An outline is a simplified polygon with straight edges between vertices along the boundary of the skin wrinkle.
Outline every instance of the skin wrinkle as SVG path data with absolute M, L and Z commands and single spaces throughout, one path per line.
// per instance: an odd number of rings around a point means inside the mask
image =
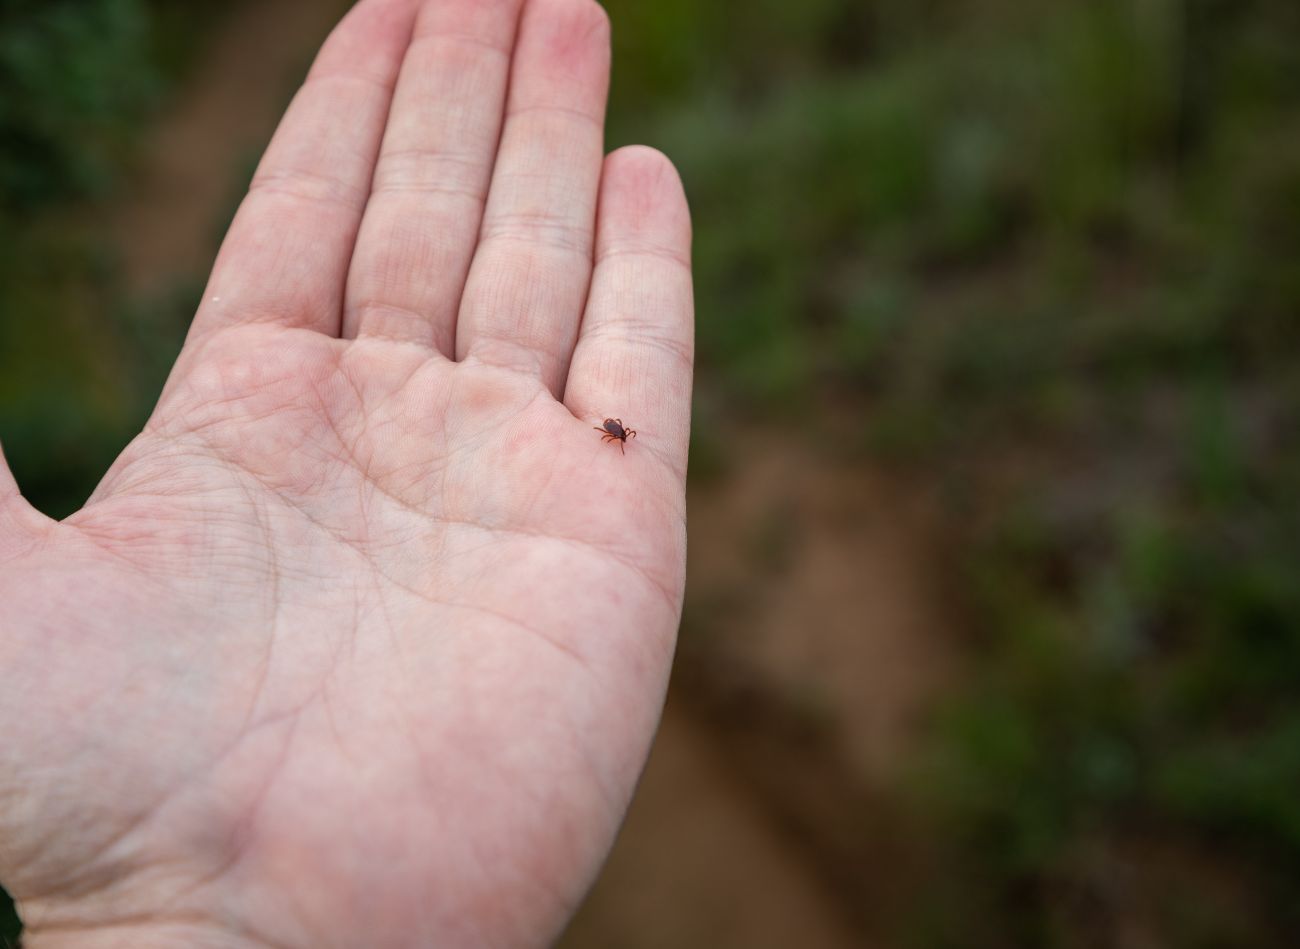
M 363 484 L 372 483 L 370 476 L 368 463 L 362 463 L 358 453 L 358 446 L 364 435 L 364 430 L 357 433 L 355 437 L 349 441 L 344 435 L 335 414 L 328 409 L 333 400 L 316 385 L 312 385 L 320 408 L 320 415 L 325 421 L 343 453 L 339 460 L 359 474 Z M 351 389 L 358 405 L 365 415 L 365 398 L 360 385 L 342 366 L 340 361 L 338 374 Z
M 244 482 L 240 479 L 239 484 L 256 521 L 263 534 L 263 541 L 270 558 L 269 565 L 273 584 L 269 599 L 271 612 L 269 633 L 266 637 L 266 645 L 257 680 L 252 691 L 241 731 L 246 731 L 254 716 L 271 671 L 278 629 L 281 604 L 281 574 L 278 555 L 274 547 L 274 540 L 269 521 Z
M 408 389 L 417 374 L 425 370 L 427 364 L 423 362 L 414 363 L 402 380 L 391 386 L 389 398 Z M 359 403 L 364 409 L 365 401 L 361 384 L 353 377 L 351 372 L 346 368 L 347 364 L 340 362 L 340 370 L 347 379 L 357 397 Z
M 658 589 L 671 605 L 675 600 L 675 595 L 662 583 L 656 580 L 640 565 L 627 559 L 616 550 L 575 537 L 486 524 L 480 521 L 452 517 L 444 513 L 438 516 L 439 521 L 445 524 L 454 524 L 502 535 L 509 535 L 537 539 L 567 542 L 573 544 L 618 561 L 624 566 L 640 575 Z M 401 499 L 390 496 L 395 503 L 402 504 Z M 383 493 L 383 488 L 376 486 L 376 489 Z M 553 471 L 548 477 L 554 477 Z
M 539 247 L 572 255 L 588 266 L 593 256 L 589 236 L 582 233 L 583 227 L 573 225 L 560 218 L 545 212 L 514 211 L 495 215 L 483 225 L 479 247 L 487 251 L 496 245 L 525 247 L 534 252 Z
M 184 481 L 169 491 L 165 479 L 160 479 L 157 472 L 151 472 L 149 477 L 141 477 L 133 480 L 126 477 L 136 469 L 138 460 L 129 456 L 138 449 L 139 438 L 127 447 L 117 463 L 101 482 L 83 511 L 93 511 L 106 500 L 128 493 L 133 497 L 160 500 L 172 500 L 186 497 L 194 486 Z M 193 469 L 203 470 L 210 466 L 226 472 L 225 462 L 211 456 L 206 452 L 192 452 L 174 435 L 158 435 L 167 446 L 150 454 L 151 459 L 169 463 L 165 469 L 173 473 L 184 468 L 189 475 Z
M 444 141 L 425 145 L 415 144 L 399 148 L 386 145 L 378 160 L 375 173 L 373 195 L 380 196 L 392 193 L 404 196 L 423 193 L 435 195 L 447 194 L 469 198 L 475 208 L 481 209 L 488 197 L 489 169 L 473 149 L 463 144 L 457 149 Z M 494 136 L 491 141 L 486 141 L 479 147 L 486 152 L 495 142 Z
M 476 208 L 481 208 L 486 197 L 486 188 L 472 185 L 444 184 L 437 184 L 426 182 L 409 181 L 402 183 L 387 181 L 381 185 L 377 184 L 374 192 L 375 196 L 394 195 L 403 197 L 418 196 L 445 196 L 465 199 Z
M 554 104 L 535 104 L 526 106 L 516 106 L 508 110 L 506 114 L 506 120 L 539 116 L 543 118 L 550 116 L 579 119 L 582 124 L 591 126 L 603 139 L 604 133 L 604 126 L 603 119 L 581 109 Z
M 468 34 L 431 29 L 429 33 L 419 34 L 418 30 L 408 49 L 408 59 L 411 53 L 420 51 L 424 47 L 431 47 L 446 43 L 453 45 L 460 44 L 495 54 L 509 63 L 513 52 L 513 44 L 508 48 L 485 39 Z
M 507 625 L 529 634 L 539 640 L 546 643 L 583 667 L 586 672 L 590 673 L 590 662 L 588 658 L 567 645 L 536 628 L 499 610 L 485 606 L 446 600 L 436 601 L 441 605 L 455 609 L 463 610 L 490 617 Z
M 263 488 L 276 496 L 288 507 L 297 513 L 330 539 L 341 546 L 348 548 L 359 557 L 377 575 L 392 585 L 430 603 L 440 602 L 396 580 L 374 564 L 364 545 L 341 535 L 308 511 L 302 504 L 290 498 L 270 485 L 261 482 L 256 473 L 244 469 L 248 474 L 260 483 Z
M 167 790 L 140 811 L 140 817 L 130 826 L 110 839 L 108 843 L 92 854 L 87 862 L 92 863 L 100 859 L 110 850 L 121 845 L 128 837 L 139 832 L 151 822 L 159 820 L 169 803 L 185 795 L 194 783 L 207 778 L 207 773 L 191 775 L 182 780 L 180 784 Z M 214 772 L 249 739 L 265 729 L 298 715 L 301 709 L 271 716 L 265 720 L 242 727 L 236 737 L 221 750 L 212 761 L 208 770 Z M 109 874 L 105 882 L 90 890 L 80 891 L 72 895 L 83 898 L 110 891 L 117 881 Z M 54 894 L 35 892 L 27 896 L 27 901 L 37 905 L 42 902 L 53 903 Z M 274 776 L 273 770 L 266 784 L 269 788 Z M 107 925 L 128 925 L 132 922 L 129 918 L 125 923 Z M 62 928 L 42 925 L 40 929 Z M 296 729 L 296 720 L 289 723 Z M 58 895 L 66 899 L 67 893 Z
M 328 726 L 339 753 L 353 768 L 357 767 L 358 761 L 348 749 L 337 721 L 330 696 L 330 682 L 332 678 L 333 668 L 331 674 L 331 679 L 327 679 L 322 685 L 320 695 Z M 350 658 L 355 662 L 355 650 Z M 336 656 L 335 663 L 337 669 L 338 660 Z M 355 645 L 355 635 L 351 640 Z
M 464 178 L 484 181 L 481 191 L 453 192 L 476 198 L 480 204 L 485 202 L 488 194 L 485 170 L 481 161 L 470 152 L 454 152 L 446 143 L 437 146 L 392 148 L 387 148 L 381 152 L 375 169 L 373 194 L 380 195 L 392 191 L 405 194 L 411 190 L 418 190 L 427 183 L 427 173 L 431 167 L 441 170 L 445 166 L 457 170 Z
M 533 414 L 538 402 L 549 396 L 535 377 L 508 366 L 497 366 L 484 362 L 476 356 L 470 356 L 460 364 L 475 362 L 494 371 L 502 372 L 512 377 L 510 382 L 525 381 L 532 393 L 527 402 L 510 417 L 503 417 L 484 428 L 481 419 L 474 419 L 478 424 L 473 437 L 467 439 L 460 449 L 450 448 L 446 450 L 446 468 L 459 453 L 467 453 L 481 447 L 495 434 L 518 418 Z M 444 431 L 448 431 L 446 421 L 456 400 L 449 386 L 448 396 L 442 418 Z M 446 440 L 449 446 L 464 434 L 461 430 L 449 433 Z M 472 381 L 468 375 L 453 377 L 453 383 L 463 380 L 462 387 Z M 466 400 L 461 399 L 462 407 Z
M 393 95 L 397 82 L 397 76 L 390 78 L 370 75 L 345 69 L 333 69 L 324 71 L 312 70 L 298 93 L 319 91 L 321 87 L 333 84 L 358 84 L 376 88 L 387 97 Z
M 672 593 L 641 568 L 598 546 L 575 539 L 500 528 L 493 528 L 467 521 L 453 521 L 442 517 L 443 523 L 455 523 L 500 534 L 511 534 L 539 540 L 548 540 L 565 542 L 618 561 L 650 583 L 665 599 L 671 610 L 677 612 Z M 366 561 L 370 561 L 365 549 L 347 538 L 342 538 L 297 503 L 281 495 L 281 499 L 315 526 L 337 542 L 349 547 Z M 400 581 L 372 563 L 373 571 L 393 586 L 417 598 L 434 605 L 467 607 L 467 604 L 455 604 L 420 591 Z M 547 636 L 518 621 L 512 621 L 515 625 L 564 651 L 564 647 Z M 573 658 L 583 661 L 580 656 L 573 654 Z M 380 493 L 384 493 L 382 488 L 375 487 Z M 262 485 L 269 490 L 275 490 L 267 485 Z
M 128 826 L 107 842 L 86 860 L 87 865 L 93 865 L 101 859 L 111 850 L 134 833 L 147 822 L 148 818 L 158 813 L 169 799 L 171 792 L 163 792 L 155 802 L 143 807 Z M 109 884 L 105 884 L 102 889 L 107 889 Z
M 107 541 L 101 538 L 87 526 L 74 524 L 69 527 L 95 549 L 128 568 L 139 580 L 152 585 L 156 583 L 161 589 L 163 585 L 154 580 L 151 572 L 143 565 L 135 562 L 126 554 L 118 551 Z
M 631 344 L 635 346 L 648 346 L 668 355 L 687 369 L 693 366 L 693 344 L 655 331 L 653 322 L 629 320 L 625 323 L 605 323 L 591 329 L 586 338 L 597 341 L 610 341 Z
M 300 503 L 292 501 L 283 491 L 267 483 L 262 475 L 243 464 L 229 459 L 221 459 L 219 450 L 202 437 L 199 439 L 206 445 L 208 457 L 218 460 L 228 472 L 232 474 L 252 507 L 257 507 L 246 485 L 238 476 L 241 472 L 250 477 L 261 487 L 310 521 L 312 525 L 324 532 L 336 542 L 349 547 L 366 561 L 370 560 L 366 550 L 351 541 L 336 534 L 331 528 L 309 515 Z M 274 556 L 274 546 L 268 527 L 264 531 L 264 537 L 268 551 Z M 348 464 L 356 459 L 338 458 L 341 463 Z M 279 577 L 278 559 L 275 568 Z M 371 482 L 367 481 L 377 490 L 381 490 Z M 202 436 L 202 430 L 194 433 Z M 340 447 L 346 449 L 341 443 Z
M 263 479 L 270 475 L 261 475 L 245 463 L 232 458 L 224 457 L 225 453 L 218 448 L 209 437 L 206 426 L 194 430 L 191 434 L 195 435 L 204 455 L 211 460 L 222 470 L 237 480 L 241 474 L 246 474 L 251 476 L 264 488 L 270 489 Z M 340 463 L 346 463 L 345 459 L 334 457 Z
M 664 261 L 684 271 L 687 277 L 691 276 L 692 266 L 690 259 L 669 248 L 647 243 L 632 243 L 631 246 L 617 246 L 611 249 L 598 250 L 595 260 L 596 266 L 608 262 L 616 262 L 624 258 L 649 258 Z
M 476 333 L 476 337 L 471 349 L 460 362 L 463 364 L 472 360 L 482 365 L 496 370 L 508 372 L 531 381 L 543 375 L 550 360 L 541 352 L 512 338 L 495 335 L 487 328 L 480 328 Z M 514 353 L 516 359 L 498 358 L 497 353 L 504 352 Z
M 312 171 L 303 168 L 281 167 L 257 172 L 250 184 L 248 194 L 252 197 L 267 195 L 290 198 L 308 203 L 335 203 L 348 210 L 363 211 L 370 196 L 370 188 L 361 188 L 336 175 Z
M 656 580 L 644 569 L 603 547 L 575 538 L 556 535 L 538 534 L 517 529 L 495 528 L 473 522 L 444 520 L 445 522 L 478 529 L 491 534 L 524 537 L 536 540 L 548 540 L 585 550 L 616 561 L 645 580 L 664 598 L 672 610 L 676 612 L 676 597 L 660 582 Z
M 342 345 L 331 345 L 320 334 L 298 327 L 270 329 L 267 323 L 258 322 L 256 330 L 250 331 L 247 327 L 226 325 L 215 327 L 191 344 L 195 351 L 187 360 L 202 368 L 209 352 L 218 346 L 218 341 L 233 335 L 232 350 L 239 355 L 217 352 L 212 354 L 215 364 L 210 374 L 221 379 L 221 388 L 232 390 L 230 395 L 211 393 L 212 384 L 193 384 L 188 392 L 198 398 L 198 406 L 205 409 L 225 405 L 235 406 L 251 401 L 254 397 L 285 384 L 285 377 L 267 378 L 255 386 L 241 380 L 237 386 L 224 379 L 235 369 L 245 369 L 248 365 L 247 352 L 273 345 L 285 346 L 300 342 L 311 342 L 316 353 L 327 353 L 330 358 L 329 363 L 320 367 L 318 373 L 323 376 L 340 371 L 346 348 Z M 157 412 L 146 422 L 145 433 L 167 434 L 159 423 L 169 415 L 165 411 L 176 399 L 170 379 Z M 210 424 L 231 424 L 232 418 L 214 418 Z M 240 345 L 244 336 L 251 336 L 253 345 L 245 347 Z M 310 341 L 302 340 L 300 334 L 310 334 Z M 182 434 L 192 434 L 187 426 Z M 188 358 L 183 351 L 181 359 Z
M 155 818 L 159 809 L 165 804 L 171 794 L 164 792 L 157 798 L 137 810 L 128 820 L 123 828 L 112 835 L 104 842 L 91 850 L 85 863 L 93 868 L 86 879 L 70 885 L 66 880 L 59 895 L 63 898 L 72 897 L 83 899 L 110 892 L 117 883 L 118 876 L 113 865 L 106 867 L 92 867 L 104 859 L 110 851 L 115 849 Z M 38 889 L 30 891 L 28 900 L 35 903 L 52 898 L 55 894 L 42 892 Z
M 139 913 L 110 922 L 74 922 L 50 925 L 45 924 L 28 926 L 24 939 L 29 939 L 34 936 L 50 934 L 69 935 L 97 933 L 103 930 L 118 931 L 142 930 L 148 927 L 157 928 L 159 922 L 146 913 Z M 169 927 L 183 926 L 208 927 L 221 931 L 211 914 L 198 911 L 173 918 L 167 922 Z M 27 906 L 27 911 L 31 913 L 31 908 Z
M 265 770 L 265 778 L 256 789 L 243 817 L 231 828 L 228 857 L 196 889 L 209 885 L 232 872 L 247 855 L 253 841 L 254 829 L 277 776 L 284 768 L 305 710 L 315 698 L 315 693 L 304 705 L 288 714 L 288 726 L 276 762 Z M 276 718 L 256 726 L 242 735 L 243 740 L 220 760 L 225 760 L 252 735 L 278 722 Z
M 675 597 L 665 585 L 656 581 L 640 566 L 624 559 L 617 551 L 572 537 L 500 527 L 462 518 L 455 518 L 443 513 L 438 516 L 439 521 L 446 524 L 456 524 L 468 527 L 476 527 L 482 530 L 535 538 L 567 541 L 584 546 L 596 552 L 620 561 L 625 566 L 641 574 L 662 592 L 667 600 L 672 603 Z M 412 513 L 427 516 L 422 510 L 411 506 L 400 498 L 387 492 L 381 485 L 373 484 L 374 488 L 394 502 Z M 683 525 L 685 521 L 684 514 L 681 518 Z M 548 477 L 554 477 L 553 471 Z M 540 392 L 536 398 L 542 397 Z
M 422 330 L 428 325 L 428 318 L 426 314 L 402 306 L 374 301 L 367 301 L 350 306 L 349 314 L 355 321 L 359 331 L 363 332 L 364 338 L 389 344 L 416 348 L 423 354 L 427 354 L 430 347 L 424 332 L 408 335 L 401 335 L 376 329 L 368 317 L 396 317 L 406 325 Z M 436 352 L 435 358 L 443 355 L 440 350 Z
M 179 904 L 231 874 L 247 854 L 250 842 L 249 830 L 253 826 L 278 773 L 282 769 L 298 727 L 303 708 L 287 716 L 275 716 L 262 723 L 242 730 L 239 738 L 214 761 L 211 770 L 215 770 L 254 735 L 266 728 L 281 723 L 288 717 L 289 725 L 276 765 L 266 769 L 266 777 L 255 791 L 243 817 L 236 821 L 230 832 L 226 849 L 228 854 L 209 872 L 199 877 L 190 885 L 177 890 L 169 902 Z M 253 930 L 241 929 L 241 934 L 251 934 Z M 160 915 L 169 918 L 165 909 Z
M 205 454 L 225 465 L 232 474 L 242 471 L 251 475 L 265 488 L 279 494 L 278 489 L 273 489 L 263 480 L 266 476 L 249 468 L 246 463 L 223 457 L 226 453 L 220 449 L 206 436 L 208 429 L 220 427 L 227 420 L 213 419 L 200 425 L 191 425 L 183 434 L 191 436 L 197 436 L 206 449 Z M 324 419 L 334 435 L 340 449 L 344 452 L 343 456 L 334 456 L 336 461 L 359 472 L 361 471 L 353 447 L 349 446 L 333 417 L 325 408 L 331 400 L 316 388 L 318 407 L 310 409 L 314 416 Z M 347 372 L 343 371 L 340 364 L 335 374 L 344 377 L 357 397 L 359 404 L 363 403 L 363 396 L 360 388 Z M 250 416 L 251 420 L 266 421 L 268 417 Z M 248 400 L 231 399 L 232 404 Z M 179 442 L 179 434 L 172 439 Z M 276 383 L 267 383 L 268 387 Z

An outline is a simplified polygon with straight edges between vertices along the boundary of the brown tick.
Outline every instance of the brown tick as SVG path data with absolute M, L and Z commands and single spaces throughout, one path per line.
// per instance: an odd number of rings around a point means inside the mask
M 625 454 L 625 446 L 627 439 L 636 437 L 637 432 L 629 428 L 625 428 L 621 419 L 612 419 L 606 418 L 602 427 L 595 427 L 595 430 L 602 432 L 602 441 L 608 440 L 612 441 L 616 440 L 620 442 L 620 451 Z

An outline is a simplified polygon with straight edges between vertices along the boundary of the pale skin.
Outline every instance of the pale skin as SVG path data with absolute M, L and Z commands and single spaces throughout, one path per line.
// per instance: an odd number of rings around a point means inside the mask
M 220 253 L 192 329 L 155 412 L 80 512 L 57 524 L 32 510 L 0 462 L 0 877 L 18 899 L 30 947 L 529 947 L 554 940 L 595 877 L 626 809 L 658 721 L 680 615 L 685 561 L 685 479 L 693 342 L 689 215 L 679 179 L 664 156 L 643 147 L 602 154 L 610 29 L 595 0 L 361 0 L 328 41 L 272 143 Z M 613 415 L 641 430 L 624 456 L 591 429 Z

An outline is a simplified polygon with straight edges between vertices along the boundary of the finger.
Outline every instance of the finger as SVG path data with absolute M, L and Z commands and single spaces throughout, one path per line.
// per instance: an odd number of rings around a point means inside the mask
M 275 322 L 333 334 L 338 332 L 346 272 L 363 212 L 396 78 L 410 38 L 418 0 L 361 0 L 330 36 L 269 146 L 221 250 L 192 331 L 199 333 L 242 322 Z
M 421 11 L 398 84 L 348 282 L 343 325 L 344 337 L 380 336 L 430 344 L 450 357 L 454 350 L 455 319 L 477 238 L 501 128 L 513 48 L 522 0 L 430 0 Z
M 3 446 L 0 446 L 0 560 L 21 552 L 35 539 L 41 527 L 49 522 L 22 498 L 17 484 L 4 457 Z
M 0 505 L 6 504 L 18 495 L 18 488 L 5 458 L 2 445 L 0 445 Z
M 461 307 L 456 340 L 457 358 L 472 357 L 539 375 L 552 392 L 558 393 L 570 357 L 591 275 L 594 216 L 603 152 L 603 129 L 610 63 L 609 24 L 603 9 L 593 0 L 529 0 L 524 10 L 511 79 L 506 118 L 478 246 Z
M 655 150 L 632 146 L 613 153 L 605 162 L 597 225 L 596 262 L 589 299 L 567 382 L 564 401 L 574 415 L 597 424 L 607 416 L 621 417 L 629 428 L 639 430 L 638 445 L 659 452 L 684 477 L 689 437 L 694 345 L 694 308 L 690 261 L 691 228 L 689 211 L 680 179 L 669 160 Z

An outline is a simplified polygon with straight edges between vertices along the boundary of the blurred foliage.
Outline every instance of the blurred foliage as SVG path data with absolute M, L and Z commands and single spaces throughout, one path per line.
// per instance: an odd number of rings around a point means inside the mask
M 68 476 L 80 483 L 85 472 L 76 462 L 105 425 L 95 409 L 87 410 L 86 388 L 76 381 L 93 375 L 93 350 L 64 352 L 67 338 L 79 329 L 70 318 L 78 296 L 102 282 L 103 269 L 94 248 L 42 229 L 39 215 L 72 199 L 101 194 L 108 188 L 132 122 L 139 115 L 156 80 L 151 70 L 142 67 L 146 47 L 144 9 L 133 0 L 105 0 L 101 2 L 46 2 L 7 0 L 0 8 L 0 429 L 21 448 L 20 458 L 40 458 L 36 466 L 17 466 L 43 499 L 66 490 Z
M 137 0 L 107 0 L 103 2 L 39 2 L 35 0 L 9 0 L 0 11 L 0 87 L 6 92 L 0 102 L 0 198 L 6 211 L 36 209 L 69 194 L 87 194 L 102 186 L 108 175 L 109 153 L 126 120 L 147 92 L 153 76 L 136 65 L 143 47 L 144 15 Z
M 950 502 L 959 543 L 952 554 L 972 628 L 970 686 L 948 706 L 921 768 L 923 818 L 934 828 L 935 867 L 906 938 L 924 946 L 1285 945 L 1300 925 L 1300 705 L 1294 683 L 1300 672 L 1300 445 L 1300 8 L 1291 0 L 833 0 L 724 2 L 609 0 L 616 46 L 610 144 L 650 140 L 678 160 L 697 216 L 700 378 L 695 472 L 725 470 L 725 421 L 816 422 L 850 449 L 931 480 Z M 0 430 L 27 494 L 55 514 L 74 509 L 147 409 L 169 356 L 153 330 L 175 322 L 191 295 L 146 306 L 120 298 L 109 251 L 63 224 L 61 204 L 109 195 L 131 133 L 184 55 L 179 0 L 0 0 Z
M 970 687 L 950 704 L 919 776 L 938 855 L 911 937 L 924 946 L 1188 945 L 1286 945 L 1300 928 L 1300 816 L 1291 794 L 1300 784 L 1300 585 L 1293 579 L 1300 552 L 1300 214 L 1300 8 L 1289 2 L 1190 0 L 780 4 L 642 6 L 611 1 L 616 30 L 615 138 L 654 137 L 681 165 L 697 218 L 701 430 L 719 433 L 718 417 L 806 419 L 847 409 L 861 452 L 930 477 L 948 497 L 964 540 L 955 556 L 975 637 Z
M 139 302 L 122 299 L 112 249 L 91 233 L 79 211 L 85 204 L 111 201 L 121 180 L 137 132 L 187 65 L 210 19 L 221 12 L 219 0 L 0 0 L 0 430 L 10 447 L 14 470 L 36 505 L 57 516 L 76 509 L 147 411 L 173 354 L 153 344 L 159 324 Z

